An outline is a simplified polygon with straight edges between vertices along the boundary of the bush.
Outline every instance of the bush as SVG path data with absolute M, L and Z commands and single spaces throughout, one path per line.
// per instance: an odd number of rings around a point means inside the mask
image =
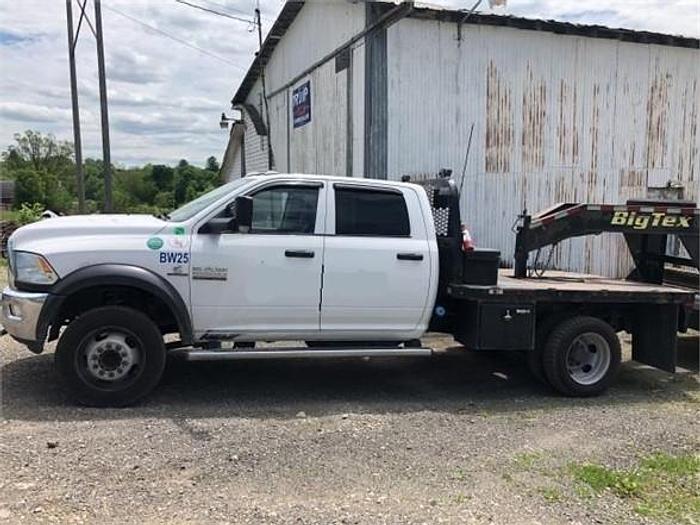
M 39 203 L 31 203 L 33 204 L 22 203 L 20 208 L 17 212 L 15 217 L 17 222 L 21 225 L 29 224 L 30 223 L 35 222 L 41 219 L 41 214 L 45 211 L 43 206 Z

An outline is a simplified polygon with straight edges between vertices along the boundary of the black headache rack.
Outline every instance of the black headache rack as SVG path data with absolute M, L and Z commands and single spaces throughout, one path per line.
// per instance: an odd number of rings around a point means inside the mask
M 431 205 L 439 255 L 439 279 L 438 292 L 433 313 L 430 324 L 430 331 L 449 331 L 453 321 L 453 310 L 450 305 L 452 299 L 447 295 L 448 284 L 462 281 L 462 228 L 459 203 L 460 199 L 459 191 L 455 182 L 449 175 L 449 171 L 439 177 L 414 180 L 404 177 L 402 181 L 415 183 L 424 187 Z
M 699 219 L 700 211 L 692 201 L 629 200 L 626 205 L 617 205 L 573 203 L 562 203 L 531 216 L 525 211 L 520 217 L 520 224 L 517 229 L 515 252 L 515 278 L 524 278 L 528 276 L 528 253 L 569 238 L 611 232 L 622 233 L 636 266 L 626 279 L 634 281 L 657 284 L 663 283 L 665 263 L 700 269 L 699 238 Z M 675 235 L 690 256 L 682 257 L 667 254 L 668 238 Z
M 441 259 L 440 264 L 441 269 L 448 269 L 440 277 L 442 281 L 444 277 L 445 282 L 459 280 L 461 276 L 461 256 L 462 250 L 461 246 L 462 238 L 459 204 L 459 192 L 454 180 L 448 177 L 443 177 L 414 182 L 423 186 L 427 194 L 431 205 L 436 236 Z

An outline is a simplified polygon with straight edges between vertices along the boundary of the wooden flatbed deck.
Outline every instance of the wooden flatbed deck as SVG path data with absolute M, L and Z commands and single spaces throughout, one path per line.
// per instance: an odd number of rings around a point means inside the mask
M 573 272 L 547 271 L 543 277 L 531 277 L 520 279 L 513 277 L 513 269 L 500 269 L 496 286 L 481 286 L 465 284 L 450 284 L 447 289 L 450 296 L 460 299 L 481 299 L 504 300 L 520 299 L 525 301 L 572 302 L 595 302 L 654 303 L 661 304 L 694 302 L 694 293 L 690 290 L 675 286 L 650 284 Z

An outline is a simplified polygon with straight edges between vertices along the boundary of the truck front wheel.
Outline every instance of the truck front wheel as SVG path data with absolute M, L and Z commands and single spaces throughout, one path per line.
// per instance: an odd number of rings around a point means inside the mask
M 81 315 L 68 325 L 58 342 L 55 359 L 58 370 L 73 397 L 82 404 L 94 406 L 125 406 L 133 403 L 149 393 L 158 383 L 164 370 L 166 355 L 163 339 L 156 325 L 144 314 L 134 309 L 120 306 L 106 306 L 91 310 Z
M 601 394 L 610 386 L 619 368 L 621 360 L 621 350 L 619 340 L 616 333 L 608 323 L 595 317 L 579 316 L 564 321 L 554 328 L 547 339 L 542 355 L 544 371 L 548 381 L 556 390 L 565 395 L 583 397 Z

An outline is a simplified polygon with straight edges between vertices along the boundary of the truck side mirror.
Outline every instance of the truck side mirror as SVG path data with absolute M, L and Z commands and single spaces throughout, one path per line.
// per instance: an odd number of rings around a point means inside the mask
M 236 228 L 239 232 L 246 233 L 250 231 L 252 225 L 253 213 L 253 198 L 248 196 L 240 196 L 235 199 L 236 218 L 235 219 Z

